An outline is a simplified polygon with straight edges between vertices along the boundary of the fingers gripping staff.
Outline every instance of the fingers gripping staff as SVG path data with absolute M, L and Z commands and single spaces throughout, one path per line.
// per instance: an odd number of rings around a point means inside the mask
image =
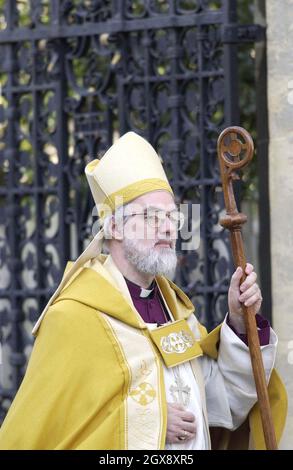
M 245 281 L 246 277 L 245 271 L 246 263 L 241 228 L 247 219 L 246 215 L 238 211 L 234 195 L 233 186 L 233 181 L 240 178 L 237 171 L 243 168 L 249 163 L 253 156 L 254 146 L 251 138 L 247 131 L 240 127 L 229 127 L 220 134 L 218 141 L 218 153 L 226 212 L 226 216 L 220 220 L 220 224 L 224 227 L 230 230 L 233 257 L 235 265 L 241 267 L 243 272 L 241 283 Z M 270 406 L 268 392 L 259 341 L 256 322 L 254 314 L 250 306 L 242 305 L 247 333 L 252 366 L 259 404 L 263 430 L 266 446 L 268 450 L 272 450 L 277 449 L 277 445 Z

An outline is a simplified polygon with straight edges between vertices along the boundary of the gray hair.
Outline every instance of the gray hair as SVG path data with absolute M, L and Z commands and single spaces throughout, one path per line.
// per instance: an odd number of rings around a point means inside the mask
M 105 218 L 103 225 L 105 237 L 106 241 L 112 238 L 112 230 L 111 228 L 112 220 L 115 219 L 115 223 L 118 225 L 122 223 L 123 222 L 123 218 L 125 206 L 120 206 L 119 208 L 114 211 L 114 213 L 107 216 Z

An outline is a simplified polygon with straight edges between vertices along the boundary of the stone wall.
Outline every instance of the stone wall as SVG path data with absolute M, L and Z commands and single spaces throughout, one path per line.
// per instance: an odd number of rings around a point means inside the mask
M 270 142 L 269 147 L 269 175 L 270 197 L 272 272 L 273 324 L 279 338 L 279 346 L 277 360 L 277 367 L 286 385 L 289 398 L 289 414 L 286 429 L 281 448 L 286 449 L 293 449 L 293 58 L 292 54 L 293 46 L 293 0 L 270 0 L 266 2 L 267 30 L 268 95 L 269 125 Z

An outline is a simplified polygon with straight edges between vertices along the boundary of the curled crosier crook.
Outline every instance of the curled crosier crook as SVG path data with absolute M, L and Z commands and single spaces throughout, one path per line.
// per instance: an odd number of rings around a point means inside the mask
M 240 127 L 234 126 L 236 127 L 230 127 L 224 130 L 220 135 L 218 141 L 218 155 L 220 155 L 220 159 L 226 167 L 232 170 L 243 169 L 251 160 L 253 158 L 254 146 L 252 139 L 248 132 L 244 129 Z M 237 137 L 240 136 L 241 140 Z M 244 152 L 243 157 L 241 154 Z

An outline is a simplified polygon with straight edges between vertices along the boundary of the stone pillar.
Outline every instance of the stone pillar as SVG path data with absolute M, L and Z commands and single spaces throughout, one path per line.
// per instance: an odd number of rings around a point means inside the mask
M 293 34 L 293 0 L 271 0 L 266 2 L 267 32 L 268 95 L 269 129 L 269 187 L 271 231 L 272 287 L 273 325 L 279 337 L 279 342 L 277 360 L 277 367 L 286 385 L 289 398 L 289 414 L 284 437 L 281 444 L 281 449 L 293 449 L 293 63 L 292 56 Z

